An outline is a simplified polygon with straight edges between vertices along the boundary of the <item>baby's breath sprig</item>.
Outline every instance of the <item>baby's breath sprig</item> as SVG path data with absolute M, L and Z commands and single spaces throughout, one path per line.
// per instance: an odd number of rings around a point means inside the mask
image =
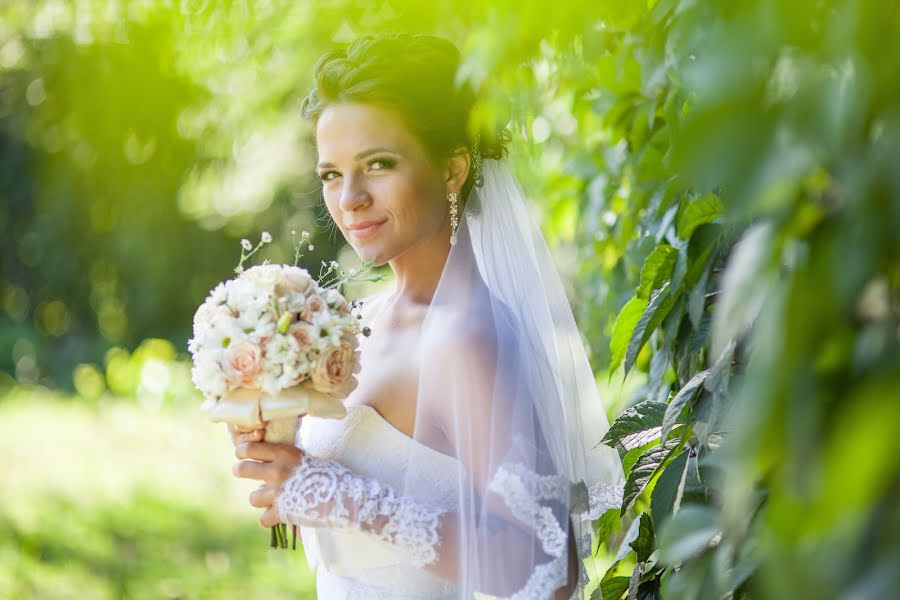
M 371 270 L 373 263 L 369 262 L 363 262 L 359 269 L 350 269 L 347 271 L 340 269 L 340 265 L 335 260 L 328 263 L 322 261 L 322 269 L 326 269 L 323 273 L 320 269 L 320 286 L 326 290 L 334 288 L 338 288 L 348 283 L 365 281 L 368 282 L 375 282 L 383 280 L 383 275 L 377 274 L 373 274 L 363 277 L 367 272 Z M 330 275 L 331 279 L 325 279 Z
M 264 245 L 272 242 L 272 237 L 270 233 L 266 231 L 262 231 L 259 243 L 254 247 L 248 239 L 241 239 L 241 255 L 239 263 L 233 271 L 239 275 L 244 272 L 243 263 L 250 258 Z
M 308 251 L 314 251 L 314 245 L 309 240 L 311 235 L 306 231 L 302 231 L 299 240 L 296 239 L 297 235 L 297 230 L 291 230 L 292 239 L 292 243 L 294 251 L 294 261 L 293 266 L 297 266 L 301 257 L 302 257 L 301 250 L 306 245 Z

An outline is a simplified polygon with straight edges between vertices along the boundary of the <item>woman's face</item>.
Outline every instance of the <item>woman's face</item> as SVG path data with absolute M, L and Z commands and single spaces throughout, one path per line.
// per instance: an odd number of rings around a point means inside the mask
M 449 243 L 448 203 L 446 199 L 447 187 L 444 174 L 429 161 L 426 149 L 408 129 L 395 112 L 386 108 L 360 103 L 340 103 L 328 106 L 319 117 L 316 133 L 319 160 L 317 172 L 323 184 L 324 200 L 331 216 L 348 242 L 362 259 L 381 265 L 399 256 L 423 241 L 444 235 Z

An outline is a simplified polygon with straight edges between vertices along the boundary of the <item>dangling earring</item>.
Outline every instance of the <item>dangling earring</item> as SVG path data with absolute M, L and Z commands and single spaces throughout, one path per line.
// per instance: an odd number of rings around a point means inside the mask
M 452 247 L 456 242 L 456 234 L 458 226 L 458 210 L 457 206 L 458 196 L 458 192 L 450 192 L 448 197 L 450 204 L 451 236 L 450 241 Z

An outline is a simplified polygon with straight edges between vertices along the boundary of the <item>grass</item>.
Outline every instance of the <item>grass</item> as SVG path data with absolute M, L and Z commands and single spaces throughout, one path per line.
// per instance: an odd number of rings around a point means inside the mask
M 315 584 L 302 552 L 276 551 L 268 547 L 268 532 L 257 525 L 257 510 L 249 506 L 247 495 L 257 484 L 232 477 L 230 468 L 235 459 L 223 427 L 209 423 L 194 407 L 150 409 L 130 401 L 107 399 L 96 405 L 48 393 L 18 390 L 0 399 L 0 491 L 0 598 L 228 598 L 232 597 L 315 598 Z

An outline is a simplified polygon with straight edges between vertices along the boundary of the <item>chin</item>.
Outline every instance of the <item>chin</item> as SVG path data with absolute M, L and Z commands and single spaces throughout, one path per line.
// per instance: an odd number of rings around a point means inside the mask
M 391 259 L 383 251 L 383 249 L 377 246 L 365 246 L 361 247 L 355 248 L 357 256 L 364 262 L 371 262 L 374 267 L 379 267 L 387 263 Z

